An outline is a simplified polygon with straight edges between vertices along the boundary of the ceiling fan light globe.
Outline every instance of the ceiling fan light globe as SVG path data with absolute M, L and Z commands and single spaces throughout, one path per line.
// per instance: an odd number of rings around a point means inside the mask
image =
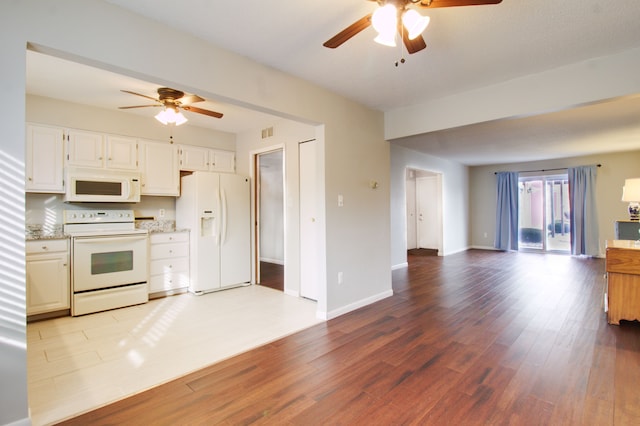
M 161 123 L 165 125 L 169 124 L 168 123 L 167 116 L 166 118 L 165 110 L 163 110 L 159 112 L 159 113 L 155 115 L 155 119 L 159 121 Z
M 392 31 L 395 32 L 397 23 L 397 10 L 395 6 L 391 3 L 387 3 L 386 5 L 377 9 L 373 14 L 371 19 L 371 23 L 374 29 L 380 34 L 386 34 Z
M 175 125 L 178 126 L 187 122 L 189 120 L 180 112 L 178 112 L 175 116 Z
M 430 21 L 430 17 L 420 15 L 416 10 L 410 9 L 403 14 L 402 18 L 403 26 L 407 29 L 408 33 L 408 37 L 411 41 L 422 34 L 422 33 L 427 27 Z
M 391 33 L 380 33 L 374 40 L 375 42 L 385 46 L 394 47 L 396 46 L 395 36 L 395 32 Z
M 165 114 L 166 120 L 170 123 L 175 123 L 177 114 L 174 108 L 166 108 L 165 110 Z
M 165 125 L 171 124 L 175 124 L 177 126 L 183 124 L 189 120 L 180 112 L 173 108 L 166 108 L 159 112 L 155 117 L 158 121 Z

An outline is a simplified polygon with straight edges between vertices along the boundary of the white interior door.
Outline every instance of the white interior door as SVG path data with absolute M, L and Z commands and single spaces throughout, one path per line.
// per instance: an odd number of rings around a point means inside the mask
M 317 209 L 318 189 L 317 184 L 318 180 L 317 173 L 317 141 L 313 140 L 299 144 L 300 203 L 300 296 L 314 300 L 318 300 L 319 283 L 318 278 L 318 242 Z
M 439 249 L 439 230 L 438 205 L 439 201 L 438 190 L 438 180 L 436 176 L 431 176 L 427 177 L 421 177 L 416 179 L 417 228 L 417 242 L 418 248 Z
M 416 206 L 416 182 L 415 173 L 412 169 L 407 171 L 406 186 L 406 211 L 407 215 L 406 219 L 407 227 L 407 248 L 408 250 L 417 248 L 417 220 L 416 213 L 417 213 Z

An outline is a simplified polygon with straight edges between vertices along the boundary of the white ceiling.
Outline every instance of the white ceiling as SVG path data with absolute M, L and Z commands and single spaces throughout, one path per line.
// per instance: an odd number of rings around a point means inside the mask
M 364 0 L 275 0 L 255 2 L 200 0 L 105 0 L 288 73 L 303 78 L 375 109 L 386 111 L 498 83 L 507 80 L 580 61 L 640 47 L 640 8 L 637 0 L 505 0 L 499 5 L 417 10 L 431 17 L 431 22 L 424 34 L 428 48 L 410 56 L 398 48 L 383 47 L 373 42 L 374 29 L 368 28 L 335 50 L 324 48 L 323 42 L 376 8 L 376 2 Z M 434 155 L 472 165 L 562 157 L 616 150 L 640 149 L 640 98 L 633 97 L 541 116 L 498 121 L 410 137 L 396 142 Z M 72 79 L 76 88 L 86 78 L 75 78 L 75 71 L 67 69 L 64 74 L 52 72 L 52 64 L 42 64 L 30 57 L 27 89 L 30 93 L 111 108 L 119 106 L 145 104 L 144 99 L 118 92 L 124 88 L 152 96 L 158 84 L 137 81 L 114 75 L 91 78 L 86 68 L 83 75 L 93 84 L 82 88 L 81 97 L 70 99 L 75 92 L 64 84 Z M 189 114 L 190 124 L 238 133 L 248 122 L 253 127 L 270 124 L 273 118 L 260 113 L 244 118 L 249 112 L 229 104 L 201 103 L 196 106 L 223 112 L 226 116 L 221 120 Z M 150 114 L 151 107 L 128 111 Z M 404 64 L 394 65 L 401 56 L 407 60 Z

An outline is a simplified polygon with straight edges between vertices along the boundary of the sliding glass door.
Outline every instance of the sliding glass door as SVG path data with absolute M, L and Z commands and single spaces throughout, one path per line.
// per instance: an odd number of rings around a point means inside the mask
M 562 175 L 523 177 L 519 177 L 519 248 L 526 250 L 532 250 L 566 252 L 570 252 L 570 227 L 569 222 L 570 214 L 568 184 L 568 178 L 566 174 Z

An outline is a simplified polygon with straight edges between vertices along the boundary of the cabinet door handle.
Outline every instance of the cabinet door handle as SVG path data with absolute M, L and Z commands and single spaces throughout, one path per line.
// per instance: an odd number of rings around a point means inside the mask
M 48 248 L 46 245 L 41 247 L 43 251 L 44 250 L 48 250 Z

